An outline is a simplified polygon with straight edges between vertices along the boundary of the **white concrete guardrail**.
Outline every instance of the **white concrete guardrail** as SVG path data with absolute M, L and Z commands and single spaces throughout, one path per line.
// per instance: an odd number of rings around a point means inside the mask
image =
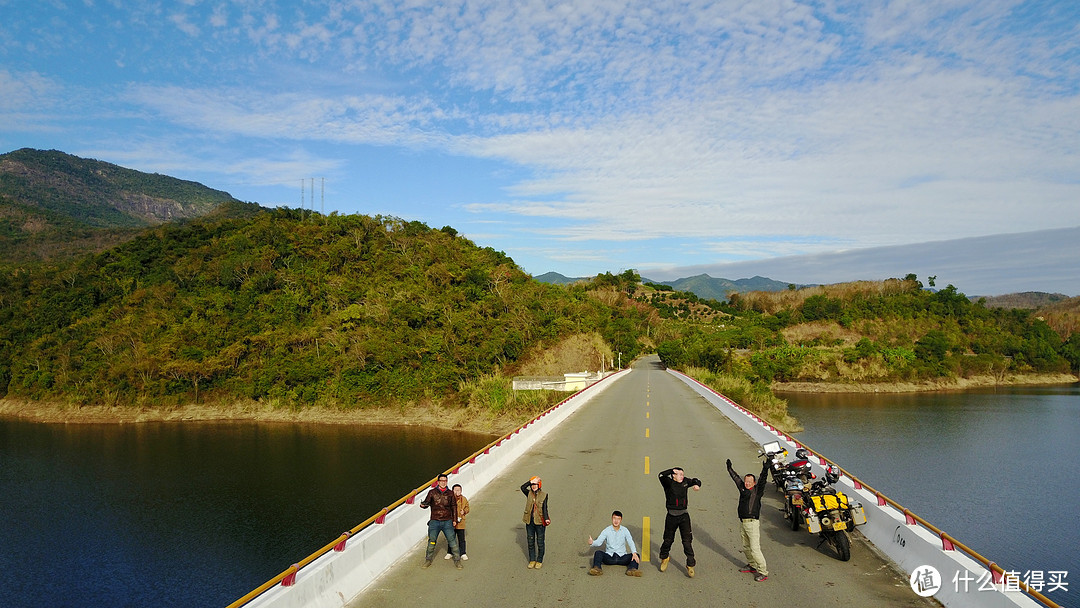
M 817 458 L 811 461 L 817 475 L 821 477 L 827 464 L 837 465 L 842 473 L 838 489 L 859 500 L 866 510 L 867 522 L 857 529 L 879 550 L 910 576 L 918 570 L 926 573 L 925 566 L 933 567 L 939 575 L 935 582 L 940 586 L 933 597 L 949 608 L 1025 607 L 1059 606 L 1039 592 L 1028 588 L 1019 578 L 1019 573 L 1009 573 L 895 502 L 853 477 L 836 464 L 790 436 L 774 428 L 751 412 L 703 384 L 679 372 L 668 369 L 669 373 L 683 381 L 735 423 L 754 441 L 761 444 L 778 441 L 792 452 L 799 447 L 809 449 Z
M 419 541 L 427 535 L 428 512 L 417 508 L 414 503 L 417 496 L 436 483 L 435 478 L 365 521 L 228 606 L 228 608 L 341 608 L 360 593 L 396 561 L 415 549 Z M 630 370 L 622 370 L 585 388 L 498 439 L 447 471 L 450 486 L 458 482 L 475 494 L 581 406 Z

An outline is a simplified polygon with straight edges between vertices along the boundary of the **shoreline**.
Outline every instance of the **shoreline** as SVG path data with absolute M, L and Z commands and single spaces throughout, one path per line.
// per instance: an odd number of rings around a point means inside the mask
M 153 407 L 147 406 L 79 406 L 50 402 L 33 402 L 0 398 L 0 418 L 52 424 L 135 424 L 156 422 L 195 423 L 233 422 L 354 425 L 371 426 L 412 426 L 471 432 L 499 436 L 515 428 L 534 415 L 506 416 L 498 417 L 487 413 L 477 414 L 466 409 L 452 409 L 435 406 L 389 406 L 347 410 L 315 406 L 301 409 L 280 408 L 256 403 L 238 403 L 230 405 L 194 405 Z
M 903 393 L 926 392 L 947 392 L 983 388 L 1021 386 L 1039 386 L 1076 384 L 1079 380 L 1074 374 L 1013 374 L 1002 378 L 990 375 L 965 378 L 953 378 L 922 382 L 856 383 L 834 382 L 774 382 L 771 387 L 774 393 Z
M 0 418 L 52 424 L 135 424 L 151 422 L 198 423 L 231 422 L 358 425 L 369 426 L 412 426 L 471 432 L 499 436 L 509 432 L 536 414 L 528 414 L 496 416 L 487 412 L 480 413 L 464 408 L 447 408 L 436 405 L 391 405 L 349 410 L 316 406 L 299 409 L 282 408 L 253 402 L 235 403 L 230 405 L 136 406 L 78 406 L 55 402 L 37 402 L 0 398 Z M 1003 379 L 993 376 L 980 376 L 912 383 L 774 382 L 771 388 L 774 393 L 888 393 L 945 392 L 1008 386 L 1041 386 L 1077 384 L 1078 378 L 1071 374 L 1016 374 Z

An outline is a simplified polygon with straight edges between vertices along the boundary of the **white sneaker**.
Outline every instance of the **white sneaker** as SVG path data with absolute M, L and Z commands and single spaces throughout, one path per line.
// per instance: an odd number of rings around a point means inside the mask
M 444 560 L 447 560 L 452 559 L 452 555 L 451 553 L 447 553 L 444 557 Z
M 467 555 L 468 554 L 462 554 L 461 559 L 463 560 L 467 560 L 469 559 Z

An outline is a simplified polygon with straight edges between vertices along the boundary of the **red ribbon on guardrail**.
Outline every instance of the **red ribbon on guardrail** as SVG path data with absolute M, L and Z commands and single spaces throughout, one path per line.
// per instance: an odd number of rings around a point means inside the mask
M 346 531 L 342 533 L 342 537 L 340 541 L 334 546 L 333 550 L 336 552 L 340 552 L 344 550 L 346 545 L 346 542 L 351 535 L 351 531 Z
M 942 532 L 940 536 L 942 543 L 942 549 L 945 551 L 954 551 L 955 549 L 954 545 L 950 537 L 946 533 Z
M 290 573 L 281 580 L 281 585 L 285 587 L 293 586 L 295 583 L 297 573 L 299 569 L 299 564 L 294 564 L 291 566 L 292 572 Z

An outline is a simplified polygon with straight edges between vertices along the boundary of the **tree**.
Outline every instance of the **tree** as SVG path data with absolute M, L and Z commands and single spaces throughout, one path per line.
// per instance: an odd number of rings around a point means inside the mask
M 943 331 L 935 329 L 928 332 L 915 344 L 915 349 L 916 357 L 921 360 L 929 363 L 938 364 L 943 362 L 951 345 L 947 336 Z
M 1075 373 L 1080 373 L 1080 332 L 1072 332 L 1069 337 L 1062 345 L 1061 351 L 1064 358 L 1069 362 L 1071 370 Z

